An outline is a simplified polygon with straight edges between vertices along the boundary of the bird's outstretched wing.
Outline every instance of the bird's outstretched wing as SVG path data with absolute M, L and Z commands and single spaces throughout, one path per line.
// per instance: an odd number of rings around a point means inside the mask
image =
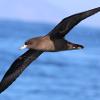
M 62 38 L 76 25 L 81 21 L 90 16 L 100 11 L 100 7 L 96 8 L 83 12 L 70 16 L 63 19 L 51 32 L 49 32 L 48 36 L 49 34 L 51 38 Z
M 8 70 L 4 76 L 0 83 L 0 94 L 2 92 L 12 84 L 16 79 L 24 70 L 29 64 L 39 56 L 42 52 L 43 51 L 29 50 L 26 52 L 17 59 L 16 59 L 9 69 Z

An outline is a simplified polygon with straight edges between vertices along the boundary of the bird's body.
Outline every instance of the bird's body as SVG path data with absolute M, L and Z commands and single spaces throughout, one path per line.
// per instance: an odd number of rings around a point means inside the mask
M 81 48 L 83 48 L 83 46 L 81 45 L 76 44 L 69 42 L 63 38 L 56 39 L 52 39 L 51 40 L 50 35 L 45 35 L 47 36 L 36 37 L 38 38 L 33 38 L 29 40 L 24 44 L 27 45 L 27 49 L 28 48 L 41 51 L 50 52 L 54 52 L 68 50 L 73 50 Z
M 64 39 L 64 36 L 76 25 L 80 22 L 88 17 L 93 15 L 98 12 L 100 12 L 100 7 L 97 8 L 73 15 L 65 18 L 51 31 L 50 31 L 47 35 L 34 38 L 30 39 L 27 41 L 26 41 L 24 46 L 20 48 L 22 49 L 27 47 L 29 50 L 15 60 L 11 66 L 5 74 L 3 78 L 0 83 L 0 93 L 2 92 L 11 85 L 24 70 L 28 65 L 38 57 L 44 52 L 53 52 L 67 50 L 76 50 L 82 48 L 83 48 L 83 46 L 78 44 L 72 43 Z

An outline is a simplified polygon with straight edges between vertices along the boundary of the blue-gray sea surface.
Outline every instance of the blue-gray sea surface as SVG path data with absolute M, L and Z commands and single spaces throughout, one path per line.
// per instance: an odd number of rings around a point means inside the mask
M 85 48 L 81 50 L 66 51 L 53 53 L 44 53 L 28 67 L 12 85 L 0 95 L 0 100 L 100 100 L 100 29 L 88 27 L 85 27 L 78 25 L 64 38 L 76 43 L 83 44 Z M 0 78 L 1 80 L 3 76 L 14 60 L 26 51 L 26 50 L 21 51 L 20 52 L 19 47 L 23 45 L 26 40 L 32 37 L 43 35 L 47 34 L 55 25 L 47 23 L 37 23 L 35 22 L 31 23 L 16 21 L 7 21 L 2 20 L 4 21 L 0 21 Z

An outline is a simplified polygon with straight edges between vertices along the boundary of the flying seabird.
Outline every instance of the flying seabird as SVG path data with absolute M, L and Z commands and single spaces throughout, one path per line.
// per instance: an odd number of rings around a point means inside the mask
M 30 39 L 24 43 L 26 44 L 19 49 L 21 49 L 28 48 L 29 50 L 25 52 L 25 53 L 15 60 L 11 66 L 5 74 L 0 83 L 0 93 L 2 92 L 10 86 L 24 70 L 29 64 L 37 58 L 44 52 L 52 52 L 68 50 L 75 50 L 83 48 L 83 46 L 78 44 L 72 43 L 64 39 L 64 36 L 76 25 L 81 21 L 90 16 L 100 11 L 100 7 L 97 8 L 93 9 L 83 12 L 79 13 L 78 13 L 68 17 L 64 18 L 52 31 L 47 34 L 47 35 L 34 38 Z

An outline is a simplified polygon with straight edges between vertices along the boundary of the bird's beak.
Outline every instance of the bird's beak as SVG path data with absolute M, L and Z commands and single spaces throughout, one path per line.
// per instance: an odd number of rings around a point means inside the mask
M 23 49 L 27 48 L 27 45 L 24 45 L 20 47 L 19 50 L 23 50 Z

